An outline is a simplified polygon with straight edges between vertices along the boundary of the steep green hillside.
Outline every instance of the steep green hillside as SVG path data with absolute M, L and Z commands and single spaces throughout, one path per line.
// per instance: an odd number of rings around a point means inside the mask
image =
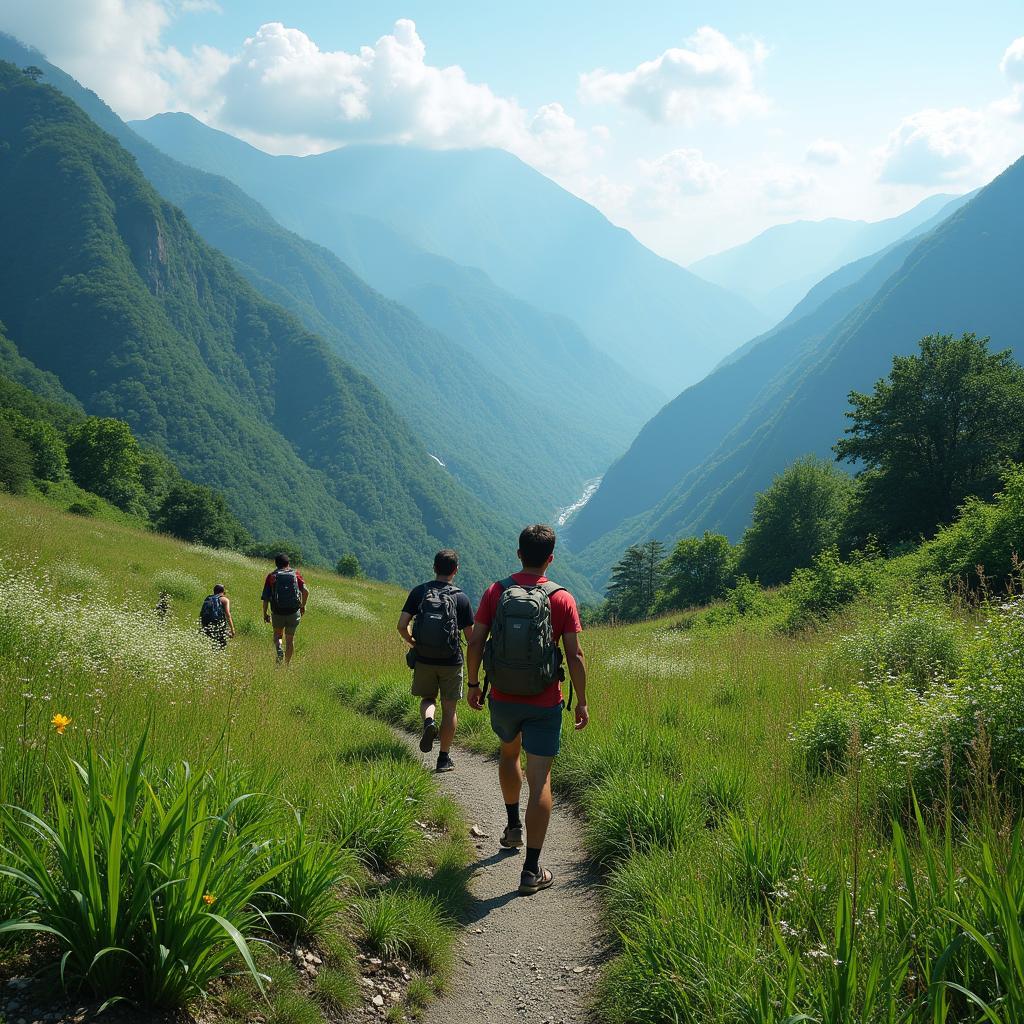
M 271 157 L 181 114 L 166 114 L 136 125 L 142 135 L 182 161 L 227 176 L 264 204 L 285 225 L 333 249 L 350 232 L 352 214 L 380 221 L 421 249 L 485 271 L 497 285 L 541 309 L 566 315 L 609 355 L 656 389 L 670 392 L 699 379 L 730 350 L 765 326 L 765 319 L 739 298 L 654 255 L 625 231 L 614 227 L 597 211 L 502 150 L 433 151 L 401 146 L 354 146 L 313 157 Z
M 747 242 L 704 258 L 690 265 L 692 271 L 707 280 L 745 296 L 774 321 L 782 319 L 815 283 L 838 268 L 886 247 L 919 228 L 951 203 L 953 196 L 937 195 L 928 198 L 901 215 L 876 222 L 856 221 L 833 218 L 817 221 L 799 221 L 773 226 Z
M 165 199 L 181 208 L 206 241 L 227 254 L 263 296 L 293 311 L 343 359 L 368 376 L 400 410 L 425 445 L 477 498 L 525 518 L 547 518 L 579 494 L 584 481 L 603 472 L 659 403 L 651 391 L 632 380 L 566 322 L 539 312 L 488 285 L 482 273 L 437 289 L 423 283 L 422 306 L 434 315 L 423 318 L 448 336 L 441 336 L 402 307 L 374 292 L 331 252 L 281 228 L 260 206 L 229 181 L 178 163 L 133 132 L 94 94 L 12 38 L 0 35 L 0 58 L 41 67 L 47 81 L 69 96 L 134 155 L 144 173 Z M 544 358 L 565 370 L 561 382 L 537 382 L 529 361 Z M 478 434 L 493 439 L 487 446 L 475 442 Z M 458 307 L 457 315 L 446 315 L 444 305 Z M 445 266 L 449 261 L 423 256 Z
M 512 534 L 512 527 L 462 490 L 432 460 L 372 384 L 341 362 L 291 315 L 261 299 L 224 258 L 200 241 L 179 210 L 160 200 L 129 155 L 62 95 L 6 63 L 0 70 L 0 234 L 6 240 L 0 266 L 0 315 L 19 350 L 40 368 L 55 375 L 89 412 L 124 418 L 141 438 L 168 453 L 187 476 L 222 490 L 241 519 L 255 534 L 293 536 L 312 557 L 330 560 L 353 550 L 370 572 L 393 579 L 418 575 L 425 552 L 449 542 L 463 550 L 471 587 L 503 571 L 504 561 L 489 550 L 487 533 Z
M 923 240 L 891 250 L 858 281 L 834 293 L 807 318 L 771 334 L 744 355 L 680 397 L 643 432 L 661 444 L 639 443 L 613 470 L 571 529 L 575 546 L 590 545 L 584 556 L 587 567 L 600 575 L 628 543 L 653 535 L 668 539 L 712 528 L 737 539 L 748 520 L 755 493 L 765 488 L 775 474 L 800 455 L 811 452 L 827 457 L 845 425 L 846 396 L 851 389 L 866 390 L 888 371 L 892 355 L 911 353 L 920 337 L 935 331 L 991 335 L 993 349 L 1013 347 L 1019 357 L 1022 343 L 1019 330 L 1024 301 L 1015 273 L 1017 240 L 1024 223 L 1024 163 L 1018 162 Z M 662 461 L 675 449 L 683 452 L 671 472 L 656 476 L 654 451 Z

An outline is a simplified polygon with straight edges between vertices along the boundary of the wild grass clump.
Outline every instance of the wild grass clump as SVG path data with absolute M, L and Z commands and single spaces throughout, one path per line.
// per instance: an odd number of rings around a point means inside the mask
M 417 815 L 424 814 L 423 803 L 430 786 L 429 777 L 424 774 L 419 766 L 409 761 L 382 761 L 374 764 L 367 773 L 345 788 L 340 788 L 334 804 L 328 811 L 329 829 L 333 840 L 337 845 L 354 853 L 362 863 L 378 871 L 393 868 L 409 858 L 422 841 L 422 833 L 416 826 Z
M 437 901 L 414 891 L 399 888 L 382 891 L 373 896 L 357 900 L 354 908 L 362 939 L 366 946 L 384 959 L 404 958 L 431 972 L 446 970 L 450 962 L 449 946 L 444 940 L 446 915 Z
M 178 600 L 192 600 L 200 598 L 208 591 L 202 580 L 180 569 L 158 571 L 153 577 L 153 590 L 158 593 L 163 592 Z
M 641 775 L 627 774 L 610 776 L 587 793 L 583 801 L 586 813 L 585 831 L 588 848 L 598 862 L 611 863 L 636 853 L 658 848 L 679 850 L 705 828 L 702 807 L 690 788 L 652 771 Z

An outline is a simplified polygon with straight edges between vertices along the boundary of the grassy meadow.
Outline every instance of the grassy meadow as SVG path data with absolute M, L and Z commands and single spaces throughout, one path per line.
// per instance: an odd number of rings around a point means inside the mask
M 770 592 L 762 615 L 699 614 L 587 630 L 592 725 L 576 734 L 568 718 L 554 784 L 582 808 L 589 850 L 603 871 L 602 900 L 615 951 L 595 992 L 594 1019 L 604 1022 L 1024 1021 L 1024 856 L 1017 818 L 1024 718 L 1024 613 L 1014 598 L 956 608 L 930 588 L 895 578 L 822 623 L 802 628 Z M 215 841 L 257 862 L 245 878 L 228 877 L 241 932 L 251 937 L 256 976 L 267 974 L 274 1021 L 336 1019 L 358 1002 L 357 955 L 397 958 L 410 978 L 406 1013 L 445 978 L 451 955 L 450 919 L 464 895 L 466 856 L 453 808 L 435 795 L 387 724 L 414 724 L 416 715 L 394 625 L 403 595 L 393 587 L 310 571 L 311 601 L 291 671 L 276 670 L 257 600 L 265 567 L 241 556 L 192 548 L 112 523 L 66 517 L 36 503 L 2 497 L 0 511 L 9 579 L 0 601 L 0 657 L 3 667 L 0 785 L 5 801 L 53 820 L 55 806 L 88 800 L 66 760 L 103 756 L 101 805 L 120 784 L 111 774 L 131 756 L 148 724 L 146 781 L 151 795 L 128 799 L 148 836 L 191 799 L 229 823 Z M 225 657 L 208 650 L 191 623 L 214 581 L 228 585 L 239 635 Z M 208 983 L 218 1015 L 241 1020 L 267 1015 L 256 979 L 224 983 Z M 134 991 L 155 992 L 166 921 L 135 924 L 148 973 L 121 967 Z M 202 929 L 219 906 L 215 883 L 193 879 L 174 927 Z M 29 943 L 21 932 L 11 935 L 0 960 L 8 972 L 68 948 L 50 934 Z M 0 883 L 5 916 L 41 919 L 39 895 L 12 878 Z M 462 708 L 459 741 L 483 751 L 495 748 L 484 716 Z M 214 929 L 208 943 L 235 972 L 246 968 L 239 945 Z M 328 967 L 309 984 L 289 950 L 318 949 Z M 71 955 L 67 972 L 85 974 L 100 947 Z M 152 611 L 161 589 L 172 595 L 171 615 L 163 623 Z M 24 820 L 16 810 L 5 817 L 5 847 Z M 191 796 L 180 763 L 204 781 Z M 72 719 L 62 735 L 51 722 L 56 713 Z M 188 994 L 179 977 L 164 988 Z M 269 795 L 231 805 L 249 791 Z
M 174 1007 L 209 996 L 208 1008 L 224 1019 L 303 1022 L 339 1018 L 368 999 L 359 972 L 377 974 L 392 1020 L 414 1012 L 449 976 L 456 916 L 465 897 L 467 843 L 456 807 L 435 793 L 430 780 L 387 725 L 356 712 L 347 695 L 386 669 L 399 680 L 400 640 L 385 642 L 382 621 L 393 618 L 394 589 L 310 571 L 315 608 L 300 629 L 293 668 L 277 669 L 258 599 L 266 566 L 235 553 L 196 548 L 106 520 L 69 517 L 38 502 L 0 496 L 0 524 L 9 583 L 0 599 L 0 797 L 7 808 L 0 822 L 0 865 L 0 921 L 24 919 L 55 931 L 12 930 L 0 935 L 0 977 L 43 971 L 41 986 L 50 993 L 61 969 L 69 988 L 101 1001 L 126 997 L 139 1004 Z M 213 650 L 194 625 L 199 605 L 215 581 L 227 584 L 238 634 L 226 653 Z M 160 592 L 171 595 L 165 619 L 155 611 Z

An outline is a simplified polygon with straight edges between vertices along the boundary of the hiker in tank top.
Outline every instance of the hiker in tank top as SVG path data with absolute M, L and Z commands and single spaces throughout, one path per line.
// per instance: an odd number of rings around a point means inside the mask
M 485 695 L 478 680 L 481 664 L 485 667 L 491 725 L 500 742 L 499 780 L 508 819 L 499 843 L 504 849 L 517 850 L 524 844 L 519 802 L 523 779 L 519 751 L 526 751 L 526 776 L 529 792 L 526 814 L 526 854 L 519 887 L 520 895 L 530 895 L 553 884 L 553 874 L 539 862 L 551 814 L 551 767 L 560 747 L 562 716 L 565 704 L 561 685 L 567 668 L 575 698 L 575 729 L 584 729 L 589 721 L 586 690 L 586 667 L 578 636 L 582 629 L 575 600 L 568 591 L 547 579 L 546 572 L 552 561 L 556 538 L 550 526 L 529 526 L 520 533 L 518 554 L 523 570 L 491 585 L 479 604 L 467 654 L 468 702 L 473 709 L 483 710 Z
M 266 577 L 262 594 L 263 613 L 264 621 L 272 624 L 277 663 L 290 664 L 294 651 L 294 635 L 301 619 L 307 612 L 308 589 L 300 573 L 291 567 L 289 557 L 281 552 L 275 558 L 276 568 Z M 282 638 L 286 645 L 282 649 Z
M 436 553 L 433 564 L 435 578 L 416 587 L 409 593 L 397 624 L 398 633 L 409 646 L 406 656 L 407 664 L 413 668 L 412 695 L 421 697 L 420 708 L 423 727 L 419 750 L 429 754 L 436 738 L 440 735 L 440 749 L 435 770 L 441 772 L 455 769 L 450 753 L 457 725 L 457 703 L 462 696 L 463 678 L 463 660 L 460 632 L 468 642 L 473 625 L 473 609 L 468 597 L 452 583 L 459 567 L 457 551 L 444 549 Z M 439 729 L 435 721 L 437 699 L 440 693 L 443 713 Z
M 230 599 L 223 584 L 216 584 L 211 594 L 204 600 L 200 614 L 201 627 L 205 635 L 217 646 L 222 649 L 226 648 L 228 639 L 236 636 L 232 618 Z

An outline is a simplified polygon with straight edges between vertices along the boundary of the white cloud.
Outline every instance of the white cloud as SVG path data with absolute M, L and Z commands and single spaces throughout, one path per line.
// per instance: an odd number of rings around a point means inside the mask
M 738 46 L 716 29 L 704 26 L 687 40 L 684 47 L 672 48 L 626 72 L 613 72 L 600 68 L 580 75 L 579 96 L 587 103 L 619 103 L 640 111 L 656 122 L 687 120 L 704 111 L 732 118 L 745 110 L 765 108 L 766 102 L 754 89 L 755 72 L 768 54 L 762 43 L 753 41 L 745 49 Z
M 833 166 L 845 163 L 849 158 L 849 154 L 845 146 L 837 141 L 820 138 L 811 144 L 807 149 L 805 155 L 805 161 L 811 163 L 824 166 Z
M 817 187 L 817 178 L 812 174 L 798 168 L 779 167 L 767 170 L 758 176 L 757 180 L 761 193 L 770 200 L 786 204 L 803 197 Z
M 1012 81 L 1024 84 L 1024 35 L 1012 42 L 1006 50 L 1000 63 L 1000 70 Z
M 706 194 L 715 190 L 723 180 L 724 172 L 718 165 L 705 159 L 701 151 L 694 149 L 681 148 L 669 152 L 651 161 L 637 160 L 638 180 L 634 201 L 640 205 L 668 212 L 679 211 L 683 198 Z
M 936 185 L 958 181 L 971 177 L 985 161 L 987 146 L 985 118 L 982 113 L 966 108 L 956 108 L 949 110 L 927 109 L 905 118 L 892 133 L 880 154 L 881 165 L 879 180 L 891 184 Z

